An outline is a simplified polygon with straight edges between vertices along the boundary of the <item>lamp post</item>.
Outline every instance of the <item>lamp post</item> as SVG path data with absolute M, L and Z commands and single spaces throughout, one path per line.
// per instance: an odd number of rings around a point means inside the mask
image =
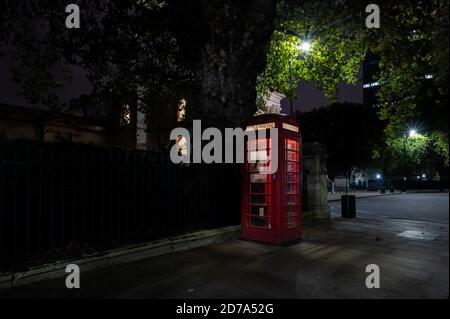
M 294 89 L 292 75 L 292 62 L 293 60 L 298 58 L 300 56 L 298 55 L 291 55 L 288 62 L 289 68 L 289 83 L 291 87 L 290 90 L 291 90 L 290 95 L 290 115 L 293 115 L 293 101 Z M 305 40 L 296 32 L 289 30 L 287 32 L 288 34 L 296 37 L 301 41 L 299 45 L 297 45 L 296 50 L 302 53 L 306 53 L 310 51 L 311 47 L 311 43 Z
M 403 172 L 404 174 L 403 179 L 403 183 L 402 192 L 405 193 L 406 193 L 407 175 L 407 150 L 406 145 L 407 139 L 407 135 L 405 132 L 403 135 L 404 139 L 403 140 Z
M 408 173 L 407 164 L 407 139 L 410 138 L 415 138 L 419 136 L 418 130 L 414 129 L 408 129 L 410 130 L 404 132 L 403 137 L 404 137 L 403 142 L 403 157 L 404 175 L 403 179 L 404 185 L 404 192 L 406 192 L 407 179 Z
M 289 83 L 291 87 L 290 98 L 290 115 L 294 114 L 293 113 L 293 99 L 294 89 L 292 85 L 292 60 L 290 57 L 289 62 Z

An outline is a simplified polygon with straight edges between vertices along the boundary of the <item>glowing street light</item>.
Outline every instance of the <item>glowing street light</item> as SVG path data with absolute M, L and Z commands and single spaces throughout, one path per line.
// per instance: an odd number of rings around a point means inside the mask
M 419 135 L 417 131 L 418 130 L 412 129 L 410 130 L 409 131 L 409 136 L 410 138 L 414 138 L 418 136 Z
M 376 179 L 381 179 L 381 174 L 376 174 Z
M 302 41 L 302 43 L 301 44 L 297 46 L 298 50 L 302 51 L 303 52 L 309 52 L 311 49 L 311 43 L 307 41 Z
M 302 42 L 298 45 L 296 47 L 297 50 L 303 53 L 308 53 L 311 49 L 311 43 L 308 41 L 304 40 L 304 39 L 300 34 L 296 32 L 291 30 L 287 30 L 287 34 L 288 34 L 295 37 L 301 41 Z M 293 112 L 293 98 L 294 92 L 292 74 L 292 61 L 293 57 L 292 56 L 289 60 L 289 83 L 291 87 L 290 106 L 290 113 L 292 116 Z M 299 56 L 298 56 L 294 58 L 299 58 Z

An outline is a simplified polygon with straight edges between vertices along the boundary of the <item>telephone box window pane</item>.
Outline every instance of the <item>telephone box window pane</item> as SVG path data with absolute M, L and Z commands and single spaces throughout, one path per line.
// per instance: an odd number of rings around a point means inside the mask
M 257 164 L 259 163 L 248 163 L 247 166 L 247 171 L 250 172 L 258 172 L 258 166 Z
M 253 161 L 251 162 L 260 161 L 264 161 L 262 162 L 268 161 L 269 157 L 268 151 L 266 150 L 253 150 L 248 152 L 248 161 Z
M 259 139 L 255 140 L 248 140 L 247 143 L 247 149 L 250 150 L 263 150 L 270 149 L 271 145 L 271 140 L 269 139 Z
M 268 207 L 264 206 L 250 206 L 250 214 L 253 215 L 262 217 L 267 216 L 268 216 Z
M 249 170 L 249 172 L 259 173 L 264 171 L 266 166 L 268 165 L 267 163 L 263 162 L 258 162 L 256 163 L 250 163 L 248 164 Z
M 288 205 L 290 206 L 286 206 L 286 212 L 287 216 L 294 216 L 298 215 L 297 212 L 297 206 L 295 205 Z
M 287 162 L 287 172 L 298 172 L 299 170 L 299 164 L 295 162 Z
M 297 195 L 286 195 L 286 199 L 287 205 L 296 205 L 297 203 Z
M 286 194 L 297 194 L 298 192 L 298 185 L 296 184 L 286 184 Z
M 252 151 L 248 154 L 247 158 L 248 164 L 248 170 L 252 172 L 269 172 L 271 168 L 271 155 L 270 151 L 269 151 L 263 150 L 265 151 Z
M 298 183 L 298 173 L 287 173 L 286 180 L 287 183 Z
M 287 139 L 286 142 L 286 149 L 293 150 L 294 150 L 298 151 L 299 149 L 299 142 L 295 140 Z
M 265 218 L 250 216 L 248 222 L 250 226 L 265 228 L 271 228 L 269 222 L 268 224 L 268 220 Z
M 271 162 L 269 161 L 265 163 L 261 163 L 261 165 L 259 167 L 259 171 L 260 173 L 269 174 L 271 172 L 272 168 Z
M 288 217 L 287 220 L 287 228 L 294 228 L 298 226 L 298 218 L 296 217 Z
M 266 185 L 262 183 L 253 183 L 251 184 L 250 185 L 250 189 L 251 193 L 266 193 Z
M 286 154 L 286 159 L 289 161 L 293 161 L 298 162 L 299 160 L 299 153 L 295 151 L 287 151 Z
M 265 162 L 249 163 L 248 166 L 248 171 L 254 173 L 263 173 L 267 174 L 271 172 L 271 168 L 272 168 L 270 160 Z
M 250 209 L 250 214 L 247 218 L 247 221 L 250 226 L 253 226 L 266 228 L 270 228 L 270 223 L 268 215 L 268 211 L 269 213 L 268 207 L 260 206 L 251 206 Z
M 271 175 L 263 174 L 251 174 L 250 177 L 250 183 L 267 183 L 268 181 L 268 176 L 270 176 Z
M 264 195 L 250 195 L 251 204 L 265 204 L 266 202 L 266 196 Z

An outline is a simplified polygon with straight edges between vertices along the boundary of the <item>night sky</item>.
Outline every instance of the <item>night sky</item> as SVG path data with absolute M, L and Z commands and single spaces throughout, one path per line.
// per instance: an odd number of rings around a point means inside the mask
M 11 105 L 27 106 L 25 99 L 18 94 L 20 90 L 19 86 L 12 82 L 10 70 L 11 62 L 8 57 L 0 57 L 0 103 L 13 104 Z M 294 101 L 294 111 L 299 110 L 302 112 L 306 112 L 316 108 L 323 107 L 329 104 L 329 103 L 321 92 L 315 88 L 314 84 L 301 81 L 297 91 L 298 99 Z M 60 97 L 61 102 L 66 102 L 83 94 L 89 94 L 92 87 L 89 81 L 86 77 L 86 71 L 79 67 L 73 66 L 73 80 L 60 89 L 54 92 Z M 338 101 L 345 102 L 363 103 L 363 96 L 362 83 L 352 87 L 342 82 L 339 86 L 339 96 Z M 289 100 L 285 98 L 282 102 L 283 112 L 288 114 L 289 108 Z
M 326 106 L 330 103 L 325 97 L 314 85 L 314 83 L 306 83 L 301 80 L 296 92 L 299 99 L 293 101 L 294 111 L 299 110 L 302 112 L 307 112 L 317 108 Z M 349 85 L 344 82 L 341 82 L 338 87 L 339 94 L 338 99 L 339 102 L 344 102 L 363 103 L 363 92 L 362 83 L 357 85 Z M 285 98 L 282 102 L 283 113 L 289 113 L 289 99 Z
M 11 63 L 10 59 L 6 56 L 0 58 L 0 103 L 10 104 L 20 106 L 26 106 L 27 104 L 26 100 L 19 95 L 20 90 L 20 86 L 15 84 L 12 80 L 10 69 Z M 77 66 L 72 66 L 73 76 L 72 82 L 66 83 L 64 87 L 55 91 L 55 93 L 61 98 L 61 103 L 66 102 L 83 94 L 90 94 L 92 87 L 89 81 L 86 77 L 86 71 Z

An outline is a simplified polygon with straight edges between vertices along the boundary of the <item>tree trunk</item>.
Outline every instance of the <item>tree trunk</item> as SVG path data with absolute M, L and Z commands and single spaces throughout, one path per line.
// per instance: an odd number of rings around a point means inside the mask
M 172 26 L 183 56 L 193 73 L 194 78 L 190 98 L 187 105 L 187 120 L 202 119 L 202 127 L 213 126 L 221 128 L 240 125 L 242 121 L 253 115 L 256 110 L 256 77 L 263 71 L 273 29 L 276 12 L 276 0 L 248 0 L 244 1 L 234 0 L 174 0 L 169 3 L 172 8 Z

